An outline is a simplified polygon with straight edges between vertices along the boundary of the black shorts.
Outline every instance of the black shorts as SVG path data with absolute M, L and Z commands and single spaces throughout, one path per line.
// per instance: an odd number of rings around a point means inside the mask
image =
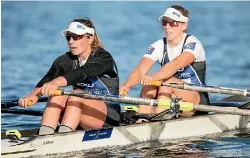
M 121 112 L 120 105 L 118 104 L 106 103 L 107 107 L 107 116 L 103 126 L 104 127 L 119 126 L 121 122 Z
M 210 104 L 209 97 L 207 92 L 198 92 L 200 96 L 200 103 L 199 104 L 209 105 Z
M 210 105 L 209 97 L 207 92 L 198 92 L 200 96 L 200 103 L 198 104 L 209 105 Z M 208 114 L 208 112 L 196 111 L 195 114 L 197 115 L 201 115 Z

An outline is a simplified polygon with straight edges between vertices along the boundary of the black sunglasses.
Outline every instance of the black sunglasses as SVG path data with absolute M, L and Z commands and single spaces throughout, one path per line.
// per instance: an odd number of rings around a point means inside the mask
M 75 41 L 82 39 L 85 35 L 67 35 L 65 36 L 67 41 L 70 41 L 71 38 Z
M 176 21 L 172 21 L 162 20 L 162 25 L 165 27 L 168 23 L 170 27 L 174 27 L 178 26 L 178 22 Z

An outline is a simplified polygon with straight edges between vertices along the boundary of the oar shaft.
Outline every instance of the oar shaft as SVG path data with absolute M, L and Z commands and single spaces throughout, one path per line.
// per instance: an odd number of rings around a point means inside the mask
M 118 102 L 128 104 L 136 104 L 149 105 L 156 106 L 158 104 L 157 100 L 151 99 L 138 98 L 134 97 L 120 96 L 121 97 L 112 96 L 108 95 L 110 96 L 93 95 L 85 93 L 78 93 L 70 91 L 62 91 L 62 95 L 67 95 L 81 97 L 86 99 L 103 100 L 103 101 Z M 54 94 L 58 95 L 57 93 Z
M 246 116 L 250 116 L 250 110 L 246 110 L 240 109 L 233 107 L 222 107 L 207 105 L 194 105 L 194 110 L 199 111 L 210 112 L 214 112 L 226 114 L 241 115 Z
M 172 108 L 173 101 L 172 103 L 170 99 L 161 99 L 157 100 L 153 99 L 146 99 L 142 98 L 130 97 L 124 96 L 126 97 L 119 96 L 121 97 L 103 96 L 94 95 L 83 93 L 75 93 L 77 92 L 59 90 L 57 93 L 54 94 L 59 95 L 67 95 L 80 97 L 88 99 L 101 100 L 105 101 L 118 102 L 128 104 L 137 104 L 146 105 L 157 106 L 163 108 L 170 109 L 171 106 Z M 180 110 L 185 111 L 190 111 L 194 110 L 198 111 L 215 112 L 228 114 L 241 115 L 245 115 L 250 116 L 250 110 L 244 110 L 235 108 L 219 107 L 208 105 L 194 105 L 193 103 L 185 102 L 184 102 L 173 103 L 175 104 L 179 104 L 180 106 Z
M 43 115 L 43 111 L 28 110 L 22 109 L 1 109 L 1 113 L 5 113 L 16 114 L 28 115 L 33 116 L 42 116 Z
M 237 89 L 231 88 L 218 87 L 208 86 L 200 86 L 185 84 L 170 83 L 162 82 L 161 84 L 162 86 L 166 86 L 174 88 L 188 90 L 204 92 L 214 93 L 225 94 L 235 95 L 242 96 L 250 96 L 250 90 Z

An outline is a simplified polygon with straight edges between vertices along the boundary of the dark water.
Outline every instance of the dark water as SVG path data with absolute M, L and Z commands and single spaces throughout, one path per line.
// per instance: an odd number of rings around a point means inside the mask
M 128 75 L 137 64 L 140 59 L 149 45 L 156 40 L 164 36 L 158 18 L 168 6 L 175 4 L 180 4 L 187 8 L 190 12 L 189 33 L 194 35 L 200 39 L 205 47 L 207 59 L 207 76 L 206 80 L 208 85 L 238 88 L 245 88 L 250 89 L 250 54 L 249 50 L 250 40 L 250 2 L 142 2 L 11 2 L 3 1 L 1 10 L 2 15 L 1 66 L 1 99 L 8 99 L 17 98 L 25 95 L 31 91 L 42 76 L 46 73 L 52 62 L 55 58 L 68 50 L 66 42 L 61 33 L 74 18 L 89 17 L 93 20 L 99 35 L 106 49 L 111 52 L 117 63 L 122 84 Z M 170 145 L 166 143 L 156 145 L 154 148 L 147 147 L 137 149 L 147 153 L 159 151 L 158 153 L 163 153 L 163 157 L 171 157 L 178 156 L 182 150 L 195 150 L 201 149 L 201 153 L 206 153 L 204 157 L 224 157 L 226 152 L 227 157 L 234 156 L 238 157 L 249 156 L 250 152 L 249 137 L 242 139 L 237 135 L 232 138 L 227 136 L 226 146 L 223 142 L 213 139 L 189 146 L 179 146 L 177 151 L 170 155 L 171 151 L 167 152 Z M 1 119 L 2 131 L 12 128 L 21 129 L 25 129 L 39 127 L 41 118 L 37 117 L 5 114 L 1 114 Z M 134 153 L 138 154 L 136 146 L 130 149 L 121 149 L 118 153 L 129 156 Z M 140 85 L 131 90 L 129 96 L 139 96 Z M 43 103 L 29 108 L 41 110 L 45 107 Z M 213 100 L 222 98 L 224 95 L 211 95 L 209 97 Z M 105 155 L 105 151 L 95 152 L 95 158 L 99 153 L 99 156 Z M 158 64 L 154 69 L 155 70 L 159 68 Z M 149 158 L 155 154 L 149 154 Z

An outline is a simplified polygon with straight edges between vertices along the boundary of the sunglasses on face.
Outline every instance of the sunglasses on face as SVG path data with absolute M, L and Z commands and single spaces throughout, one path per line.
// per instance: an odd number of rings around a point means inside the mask
M 178 22 L 176 21 L 170 21 L 162 20 L 162 24 L 164 27 L 167 26 L 168 23 L 170 27 L 174 27 L 178 26 Z
M 71 38 L 75 41 L 82 39 L 84 36 L 85 35 L 67 35 L 65 36 L 67 41 L 70 41 Z

